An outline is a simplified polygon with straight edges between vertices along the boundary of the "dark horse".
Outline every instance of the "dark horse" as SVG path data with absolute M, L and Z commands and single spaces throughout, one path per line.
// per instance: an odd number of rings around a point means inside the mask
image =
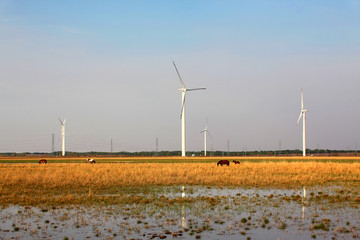
M 225 165 L 229 166 L 230 162 L 227 160 L 220 160 L 217 164 L 217 166 L 221 165 L 221 166 Z
M 240 162 L 235 160 L 233 160 L 233 163 L 236 164 L 240 164 Z
M 47 160 L 45 159 L 41 159 L 39 162 L 39 164 L 46 164 L 47 162 Z

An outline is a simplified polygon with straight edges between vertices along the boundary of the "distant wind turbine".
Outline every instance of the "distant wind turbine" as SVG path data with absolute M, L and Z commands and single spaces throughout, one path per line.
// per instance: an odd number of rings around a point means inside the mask
M 204 156 L 207 156 L 207 134 L 209 134 L 210 138 L 211 136 L 209 132 L 208 132 L 207 125 L 208 125 L 207 122 L 205 128 L 199 133 L 204 133 Z
M 309 110 L 305 109 L 304 110 L 303 95 L 303 91 L 301 88 L 301 110 L 297 123 L 298 124 L 302 116 L 303 118 L 303 156 L 306 156 L 306 127 L 305 123 L 306 119 L 306 112 Z
M 176 66 L 174 61 L 173 60 L 173 64 L 178 75 L 182 88 L 179 88 L 179 90 L 182 94 L 182 108 L 180 117 L 182 121 L 182 154 L 183 158 L 186 154 L 185 145 L 185 106 L 185 102 L 186 92 L 189 91 L 201 90 L 205 90 L 207 88 L 197 88 L 187 89 L 185 86 L 184 82 L 183 82 L 178 70 Z
M 61 124 L 61 133 L 62 149 L 62 156 L 65 156 L 65 129 L 66 123 L 66 119 L 65 117 L 64 121 L 61 121 L 60 117 L 59 120 Z

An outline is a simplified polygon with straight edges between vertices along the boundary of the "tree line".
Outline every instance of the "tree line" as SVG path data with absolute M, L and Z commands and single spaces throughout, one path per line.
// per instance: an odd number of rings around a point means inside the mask
M 67 157 L 97 156 L 122 157 L 153 157 L 160 156 L 158 157 L 175 156 L 181 156 L 181 151 L 151 151 L 129 152 L 125 151 L 115 152 L 89 151 L 91 152 L 66 152 Z M 270 150 L 248 151 L 207 151 L 207 156 L 210 157 L 233 156 L 243 157 L 268 156 L 295 156 L 302 155 L 302 151 L 297 149 L 295 150 Z M 318 149 L 307 149 L 307 156 L 358 156 L 358 150 L 340 150 Z M 52 153 L 46 152 L 32 152 L 16 153 L 14 152 L 0 153 L 0 156 L 61 156 L 61 151 L 57 151 Z M 188 151 L 186 155 L 189 156 L 204 156 L 204 151 Z

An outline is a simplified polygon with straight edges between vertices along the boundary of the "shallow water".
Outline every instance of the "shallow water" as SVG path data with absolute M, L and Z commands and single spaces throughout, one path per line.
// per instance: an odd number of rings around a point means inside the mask
M 307 198 L 303 198 L 303 189 L 284 190 L 280 189 L 259 189 L 217 188 L 185 186 L 185 194 L 184 201 L 179 201 L 169 204 L 159 201 L 152 204 L 139 204 L 108 206 L 91 206 L 35 207 L 12 206 L 1 209 L 0 218 L 0 239 L 62 239 L 66 237 L 70 239 L 172 239 L 310 239 L 349 239 L 358 238 L 358 228 L 360 224 L 358 204 L 351 201 L 331 201 L 324 194 L 330 196 L 338 194 L 342 191 L 340 187 L 306 189 Z M 146 193 L 150 196 L 165 196 L 176 199 L 182 199 L 183 192 L 181 187 L 156 187 L 152 193 Z M 348 191 L 341 193 L 347 195 Z

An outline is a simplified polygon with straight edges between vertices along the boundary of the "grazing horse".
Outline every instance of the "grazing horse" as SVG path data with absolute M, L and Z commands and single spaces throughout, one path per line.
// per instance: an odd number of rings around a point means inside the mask
M 86 163 L 92 163 L 90 164 L 96 163 L 94 159 L 88 159 L 87 158 Z
M 45 159 L 41 159 L 39 162 L 39 164 L 47 164 L 47 160 Z
M 227 160 L 220 160 L 217 164 L 217 166 L 221 165 L 221 166 L 225 165 L 229 166 L 230 162 Z
M 235 160 L 233 160 L 233 163 L 236 164 L 240 164 L 240 162 Z

